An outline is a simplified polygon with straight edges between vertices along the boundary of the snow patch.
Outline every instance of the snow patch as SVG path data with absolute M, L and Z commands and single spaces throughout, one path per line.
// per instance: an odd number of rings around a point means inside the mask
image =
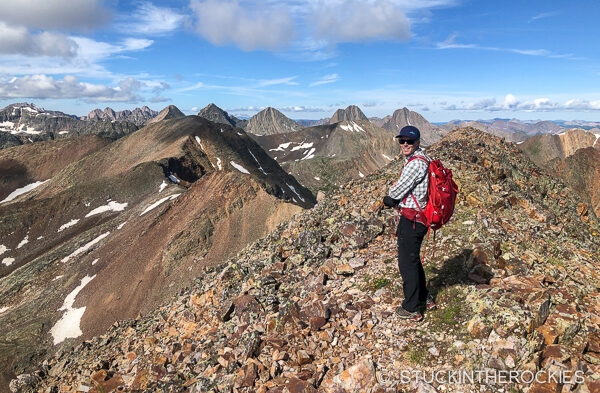
M 20 248 L 29 242 L 28 237 L 28 235 L 26 235 L 24 239 L 18 244 L 16 248 L 18 249 Z
M 77 224 L 80 220 L 78 219 L 73 219 L 67 223 L 62 225 L 58 230 L 57 232 L 60 232 L 64 230 Z
M 122 229 L 127 222 L 127 221 L 122 223 L 117 227 L 117 231 L 118 230 Z
M 238 132 L 236 133 L 240 136 L 244 135 L 242 133 Z
M 268 175 L 268 173 L 266 173 L 255 156 L 254 155 L 250 150 L 249 148 L 248 150 L 249 152 L 252 156 L 258 165 L 258 168 L 264 175 Z
M 48 180 L 35 182 L 30 184 L 26 186 L 15 190 L 2 201 L 0 201 L 0 204 L 6 202 L 10 201 L 16 198 L 21 195 L 26 193 L 38 187 L 48 181 L 49 179 Z
M 4 245 L 0 245 L 0 255 L 4 254 L 6 251 L 10 251 L 11 250 Z
M 69 131 L 61 131 L 57 134 L 62 135 L 67 134 Z
M 384 154 L 382 154 L 383 157 L 390 161 L 392 161 L 392 159 L 386 155 Z
M 170 180 L 175 183 L 178 184 L 180 183 L 180 180 L 172 174 L 170 174 L 169 177 Z
M 0 309 L 0 314 L 4 313 L 11 307 L 3 307 L 1 308 Z
M 300 196 L 293 186 L 289 184 L 286 181 L 286 184 L 291 191 L 295 193 L 302 202 L 305 202 L 305 199 Z
M 94 215 L 103 213 L 109 211 L 113 211 L 117 212 L 122 211 L 127 207 L 128 203 L 119 203 L 114 201 L 110 201 L 107 205 L 101 206 L 91 211 L 85 216 L 86 218 Z
M 288 148 L 292 142 L 286 142 L 288 143 L 283 143 L 278 146 L 277 148 L 273 149 L 269 149 L 269 151 L 283 151 L 283 150 Z
M 222 170 L 221 160 L 218 156 L 217 158 L 217 165 L 219 170 Z
M 315 180 L 320 181 L 320 178 L 318 177 L 314 177 Z
M 313 145 L 312 141 L 311 143 L 304 143 L 291 149 L 291 151 L 294 151 L 302 149 L 307 149 L 312 147 Z
M 16 260 L 13 258 L 5 258 L 2 260 L 2 264 L 6 265 L 4 266 L 8 266 L 12 265 L 12 263 Z
M 73 308 L 73 305 L 77 296 L 88 283 L 96 277 L 96 275 L 90 276 L 86 275 L 82 280 L 80 285 L 75 288 L 72 292 L 68 294 L 64 301 L 63 306 L 57 311 L 66 311 L 58 322 L 52 327 L 50 331 L 53 337 L 54 345 L 56 345 L 68 338 L 75 338 L 81 336 L 82 332 L 80 328 L 81 319 L 87 307 Z
M 316 150 L 315 148 L 311 148 L 311 150 L 307 153 L 305 152 L 306 155 L 300 160 L 304 160 L 314 158 L 314 153 Z
M 0 123 L 0 129 L 12 130 L 14 127 L 14 123 L 9 121 L 5 121 L 5 122 Z
M 159 187 L 159 193 L 163 191 L 167 186 L 167 184 L 164 180 Z
M 599 138 L 600 140 L 600 134 L 594 134 L 596 137 L 596 139 L 593 145 L 594 147 L 598 141 Z
M 63 277 L 63 275 L 58 275 L 60 276 L 56 276 L 52 281 L 55 281 Z
M 204 148 L 201 142 L 201 139 L 197 136 L 195 136 L 195 138 L 197 142 L 200 146 L 203 151 L 204 149 Z
M 62 264 L 67 262 L 72 258 L 87 251 L 88 250 L 108 236 L 111 232 L 106 232 L 90 242 L 74 251 L 73 253 L 65 257 L 61 260 Z
M 239 171 L 246 174 L 250 174 L 244 167 L 238 164 L 233 161 L 230 161 L 230 164 Z
M 168 200 L 173 200 L 182 194 L 173 194 L 175 195 L 168 196 L 164 198 L 163 198 L 149 206 L 139 215 L 142 216 L 148 212 L 154 209 L 160 205 Z
M 221 127 L 220 131 L 222 134 L 224 132 L 222 128 Z
M 359 171 L 358 173 L 361 178 L 364 178 L 364 174 Z
M 99 260 L 97 257 L 94 261 L 91 262 L 92 266 L 96 264 Z

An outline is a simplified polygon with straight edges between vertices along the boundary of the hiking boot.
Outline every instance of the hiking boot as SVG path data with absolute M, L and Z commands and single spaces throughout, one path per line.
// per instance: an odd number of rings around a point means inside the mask
M 401 306 L 397 308 L 395 312 L 397 317 L 404 319 L 410 320 L 416 322 L 423 320 L 423 315 L 419 312 L 418 311 L 414 312 L 410 312 L 406 310 L 402 307 Z
M 431 294 L 428 294 L 426 299 L 425 306 L 427 311 L 429 311 L 434 309 L 437 307 L 433 297 Z

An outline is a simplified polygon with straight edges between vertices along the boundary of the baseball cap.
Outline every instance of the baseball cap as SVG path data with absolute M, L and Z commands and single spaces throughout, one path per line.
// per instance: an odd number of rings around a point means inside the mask
M 420 139 L 420 132 L 416 127 L 408 125 L 403 127 L 398 135 L 393 138 L 397 139 L 403 137 L 411 139 L 418 140 Z

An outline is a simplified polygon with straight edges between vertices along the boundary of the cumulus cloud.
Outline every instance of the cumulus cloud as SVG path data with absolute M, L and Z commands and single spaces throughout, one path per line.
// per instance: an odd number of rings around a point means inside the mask
M 352 42 L 377 39 L 385 39 L 406 40 L 410 39 L 410 23 L 403 10 L 391 0 L 377 0 L 373 1 L 363 0 L 347 0 L 342 2 L 328 3 L 314 10 L 312 18 L 315 22 L 316 36 L 335 43 L 342 42 Z
M 314 82 L 310 84 L 311 87 L 326 84 L 333 83 L 339 80 L 339 75 L 337 74 L 328 74 L 330 75 L 326 75 L 319 80 Z
M 103 6 L 103 0 L 23 0 L 11 1 L 5 0 L 0 2 L 0 20 L 10 24 L 24 26 L 28 28 L 41 29 L 89 30 L 101 26 L 110 19 L 110 11 Z
M 486 111 L 490 112 L 505 111 L 534 111 L 543 112 L 576 110 L 581 111 L 595 111 L 600 110 L 600 100 L 593 101 L 572 99 L 562 103 L 556 102 L 546 97 L 538 98 L 528 101 L 521 101 L 511 94 L 507 94 L 502 104 L 498 104 L 495 98 L 487 98 L 474 103 L 470 103 L 459 105 L 454 104 L 442 106 L 442 109 L 449 110 L 472 111 Z
M 274 50 L 285 46 L 291 41 L 293 23 L 291 15 L 281 7 L 274 7 L 262 9 L 248 7 L 244 8 L 238 1 L 196 0 L 191 0 L 190 7 L 194 14 L 193 27 L 198 34 L 213 44 L 218 45 L 233 44 L 246 51 L 261 49 Z
M 78 46 L 76 42 L 65 35 L 48 32 L 44 32 L 37 34 L 30 34 L 26 28 L 21 26 L 12 26 L 0 21 L 0 53 L 5 54 L 18 54 L 28 56 L 45 56 L 69 58 L 75 56 L 77 52 Z
M 144 2 L 139 4 L 137 9 L 133 13 L 133 15 L 125 15 L 119 18 L 119 26 L 117 27 L 120 31 L 132 34 L 161 35 L 175 30 L 181 26 L 185 17 L 175 10 L 168 8 L 158 7 L 148 2 Z
M 103 85 L 81 82 L 74 76 L 67 75 L 62 79 L 54 79 L 53 77 L 45 75 L 29 75 L 22 77 L 14 77 L 6 81 L 0 81 L 0 99 L 25 98 L 44 99 L 49 98 L 58 99 L 71 98 L 82 99 L 88 102 L 134 102 L 141 101 L 142 97 L 137 92 L 143 87 L 141 82 L 130 77 L 125 79 L 120 82 L 118 87 L 111 87 Z

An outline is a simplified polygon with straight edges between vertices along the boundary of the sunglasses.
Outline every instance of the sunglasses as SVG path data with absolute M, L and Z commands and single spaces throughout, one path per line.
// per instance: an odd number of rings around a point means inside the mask
M 413 144 L 417 141 L 413 139 L 399 139 L 398 141 L 400 145 L 405 144 L 405 143 L 409 145 L 415 145 Z

